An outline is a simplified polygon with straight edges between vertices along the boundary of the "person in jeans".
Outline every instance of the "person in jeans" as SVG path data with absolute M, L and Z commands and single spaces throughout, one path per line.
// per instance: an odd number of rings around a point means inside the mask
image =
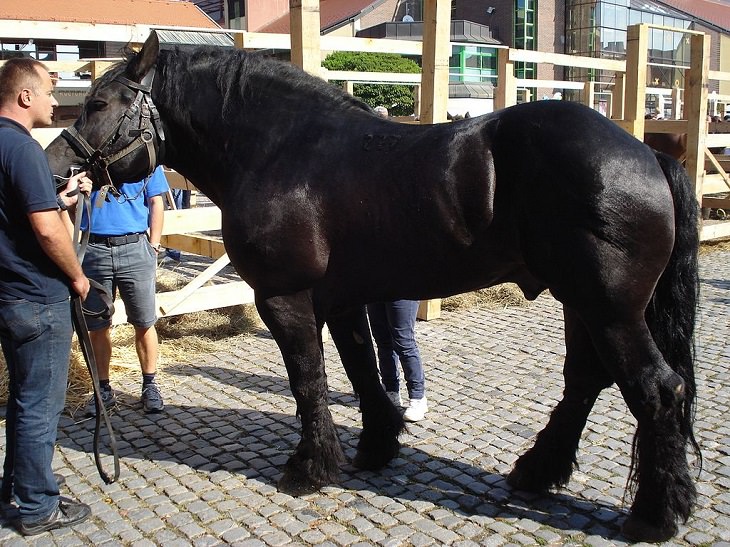
M 83 262 L 83 269 L 87 276 L 103 285 L 114 295 L 118 292 L 124 304 L 128 321 L 134 328 L 136 350 L 142 373 L 141 402 L 146 413 L 161 412 L 164 408 L 162 396 L 155 380 L 158 355 L 158 340 L 155 324 L 157 320 L 156 299 L 156 268 L 163 222 L 164 201 L 162 196 L 170 190 L 162 168 L 158 168 L 144 180 L 120 185 L 121 196 L 108 196 L 101 206 L 97 204 L 98 190 L 91 193 L 92 216 L 89 242 Z M 108 379 L 112 351 L 111 332 L 111 319 L 88 317 L 87 323 L 99 374 L 101 399 L 107 409 L 116 406 L 116 397 Z M 84 307 L 91 312 L 104 310 L 104 305 L 96 292 L 92 290 Z M 93 416 L 97 412 L 93 395 L 86 406 L 86 415 Z M 85 210 L 80 227 L 86 228 L 88 221 Z
M 70 295 L 72 291 L 84 299 L 89 291 L 89 281 L 78 262 L 70 235 L 70 220 L 66 211 L 78 198 L 65 196 L 67 192 L 76 189 L 80 180 L 90 182 L 83 173 L 72 176 L 59 197 L 43 148 L 30 135 L 31 128 L 51 125 L 54 109 L 58 104 L 53 96 L 53 82 L 45 66 L 32 58 L 13 58 L 0 67 L 0 340 L 9 376 L 9 394 L 6 412 L 6 451 L 4 461 L 1 496 L 4 503 L 16 502 L 19 516 L 15 524 L 20 534 L 33 535 L 84 521 L 92 512 L 88 505 L 60 496 L 58 482 L 53 472 L 52 463 L 60 415 L 64 407 L 72 336 Z
M 370 325 L 377 347 L 378 364 L 382 381 L 388 396 L 396 406 L 402 406 L 398 366 L 399 360 L 402 367 L 409 396 L 409 403 L 403 415 L 406 421 L 414 422 L 423 420 L 428 409 L 425 391 L 425 378 L 419 350 L 415 338 L 415 325 L 419 302 L 411 300 L 399 300 L 395 301 L 367 304 L 367 309 Z

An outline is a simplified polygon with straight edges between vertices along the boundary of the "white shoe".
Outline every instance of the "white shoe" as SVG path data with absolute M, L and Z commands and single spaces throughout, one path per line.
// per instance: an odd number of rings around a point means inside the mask
M 402 404 L 402 400 L 399 392 L 394 392 L 386 391 L 386 394 L 393 404 L 395 406 L 398 408 L 403 406 Z
M 408 408 L 406 408 L 403 416 L 404 420 L 411 422 L 415 422 L 423 420 L 428 409 L 426 396 L 419 399 L 410 399 Z

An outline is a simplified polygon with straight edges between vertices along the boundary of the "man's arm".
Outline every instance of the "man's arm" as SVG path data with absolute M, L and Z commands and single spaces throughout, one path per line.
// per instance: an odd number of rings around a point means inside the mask
M 85 299 L 89 290 L 89 282 L 83 271 L 75 253 L 69 233 L 62 217 L 57 210 L 46 210 L 28 213 L 30 223 L 43 250 L 71 281 L 72 286 L 75 292 Z M 68 217 L 64 211 L 63 216 Z
M 162 194 L 149 198 L 149 237 L 150 243 L 154 246 L 158 246 L 160 241 L 164 217 L 164 202 Z

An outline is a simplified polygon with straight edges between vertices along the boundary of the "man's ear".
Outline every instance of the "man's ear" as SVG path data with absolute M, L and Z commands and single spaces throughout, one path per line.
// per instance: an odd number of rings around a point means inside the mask
M 18 96 L 18 105 L 25 108 L 29 107 L 32 101 L 33 94 L 31 90 L 27 88 L 21 90 Z

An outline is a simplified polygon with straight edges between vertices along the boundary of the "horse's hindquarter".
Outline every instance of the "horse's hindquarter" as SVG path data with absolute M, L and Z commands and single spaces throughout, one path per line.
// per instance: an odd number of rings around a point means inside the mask
M 510 195 L 506 199 L 518 224 L 520 246 L 528 271 L 547 284 L 559 299 L 599 302 L 623 292 L 626 298 L 648 298 L 671 253 L 674 234 L 674 213 L 672 197 L 665 177 L 653 153 L 644 145 L 601 115 L 579 105 L 547 101 L 505 111 L 495 135 L 494 151 L 498 190 L 504 178 L 509 179 Z

